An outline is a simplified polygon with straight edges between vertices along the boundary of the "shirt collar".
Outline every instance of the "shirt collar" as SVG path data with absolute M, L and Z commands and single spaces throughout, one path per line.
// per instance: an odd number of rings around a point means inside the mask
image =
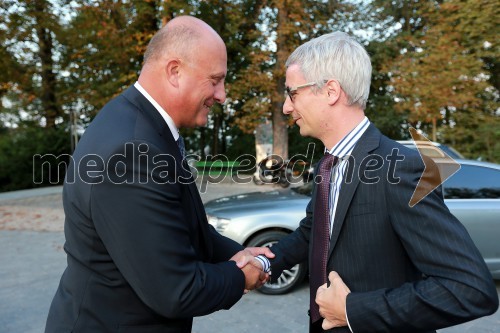
M 134 87 L 139 90 L 139 91 L 155 108 L 160 114 L 163 118 L 168 126 L 173 136 L 175 141 L 177 141 L 179 137 L 179 132 L 174 122 L 167 112 L 161 107 L 138 82 L 135 82 Z
M 331 154 L 342 158 L 350 154 L 354 148 L 356 144 L 360 138 L 364 133 L 368 127 L 370 123 L 366 115 L 361 122 L 352 130 L 337 143 L 330 151 L 326 150 Z

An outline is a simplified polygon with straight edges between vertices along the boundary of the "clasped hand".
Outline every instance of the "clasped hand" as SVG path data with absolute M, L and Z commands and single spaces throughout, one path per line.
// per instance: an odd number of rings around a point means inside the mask
M 251 290 L 259 288 L 266 283 L 269 279 L 269 274 L 264 272 L 262 266 L 259 261 L 254 258 L 259 255 L 264 255 L 268 258 L 274 258 L 274 255 L 269 248 L 265 247 L 249 247 L 235 254 L 230 260 L 235 261 L 237 265 L 243 272 L 245 276 L 245 288 L 244 292 L 247 293 Z
M 319 307 L 319 313 L 324 319 L 321 327 L 326 330 L 337 327 L 347 326 L 346 305 L 346 300 L 347 296 L 350 292 L 350 290 L 336 271 L 332 271 L 329 275 L 330 286 L 328 287 L 326 283 L 318 288 L 315 300 Z

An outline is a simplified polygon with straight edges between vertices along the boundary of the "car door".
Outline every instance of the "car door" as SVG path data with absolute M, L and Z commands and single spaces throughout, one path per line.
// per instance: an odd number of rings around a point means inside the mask
M 500 279 L 500 183 L 500 169 L 479 165 L 462 164 L 461 169 L 446 181 L 443 186 L 445 201 L 451 212 L 461 221 L 468 231 L 475 244 L 478 248 L 490 270 L 496 279 Z

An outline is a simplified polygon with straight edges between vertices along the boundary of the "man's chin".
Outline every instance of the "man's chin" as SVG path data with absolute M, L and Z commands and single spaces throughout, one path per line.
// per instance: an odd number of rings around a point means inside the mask
M 310 133 L 306 132 L 308 131 L 302 127 L 301 128 L 299 124 L 298 127 L 299 125 L 299 132 L 301 136 L 305 137 L 309 137 L 311 136 Z
M 185 128 L 193 128 L 202 127 L 206 127 L 208 123 L 208 117 L 206 116 L 202 117 L 198 117 L 193 119 L 188 123 L 181 127 Z
M 195 119 L 196 123 L 196 127 L 206 127 L 208 123 L 208 116 L 210 112 L 210 109 L 206 108 L 203 108 L 197 115 L 197 116 Z
M 206 127 L 208 123 L 208 117 L 201 117 L 198 119 L 196 119 L 196 123 L 194 127 Z

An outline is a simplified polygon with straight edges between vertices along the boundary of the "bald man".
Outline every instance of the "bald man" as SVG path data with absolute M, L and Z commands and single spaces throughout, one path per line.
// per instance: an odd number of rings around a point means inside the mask
M 225 101 L 224 79 L 227 71 L 227 57 L 224 43 L 218 34 L 203 21 L 186 15 L 172 20 L 153 37 L 145 53 L 143 69 L 137 82 L 103 108 L 89 126 L 77 147 L 67 173 L 63 191 L 67 264 L 49 311 L 45 332 L 191 332 L 192 318 L 232 307 L 246 291 L 258 287 L 266 281 L 267 275 L 248 263 L 263 250 L 271 257 L 269 250 L 245 249 L 235 242 L 220 235 L 208 224 L 202 202 L 192 176 L 183 158 L 183 143 L 177 129 L 184 127 L 205 126 L 211 106 Z

